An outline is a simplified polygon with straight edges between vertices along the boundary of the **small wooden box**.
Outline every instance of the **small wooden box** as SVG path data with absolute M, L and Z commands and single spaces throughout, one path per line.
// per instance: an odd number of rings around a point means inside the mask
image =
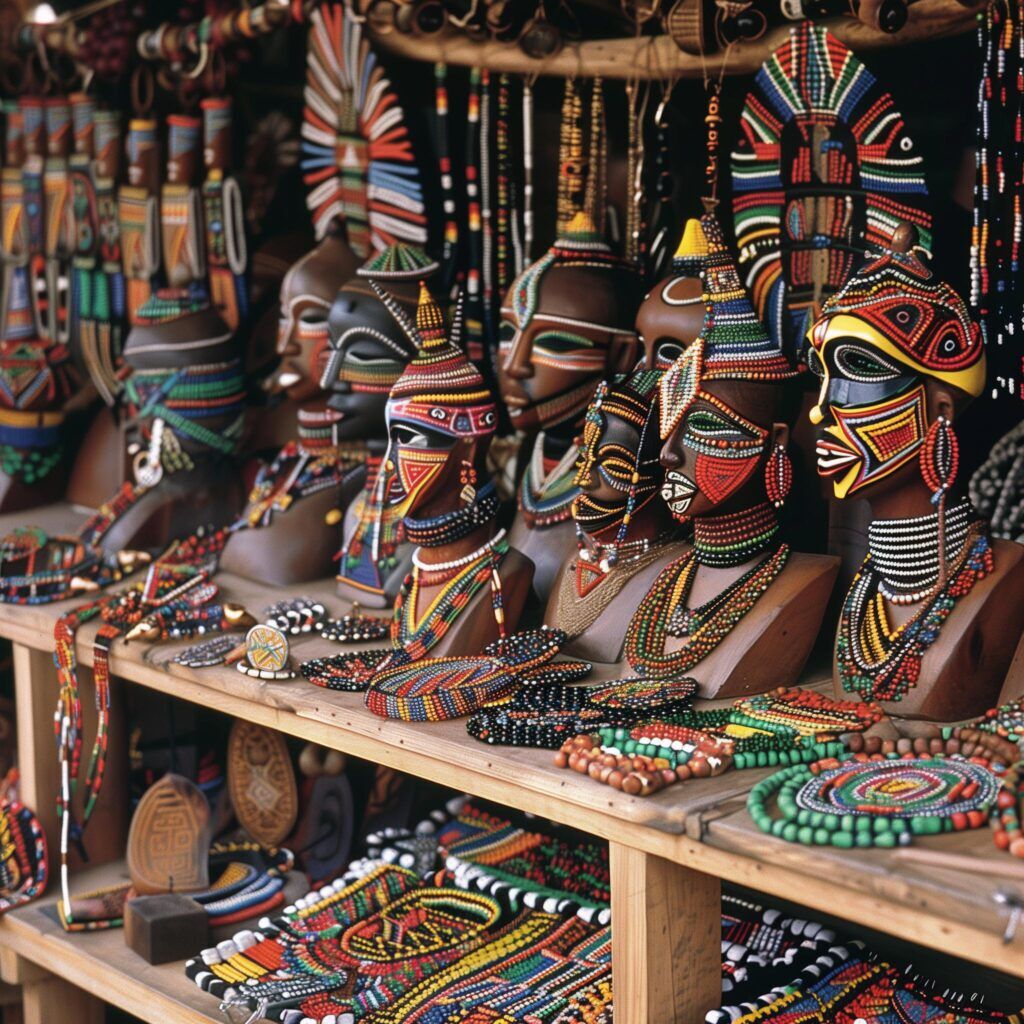
M 204 908 L 189 897 L 179 894 L 162 894 L 137 897 L 128 901 L 125 908 L 124 925 L 126 945 L 154 966 L 176 960 L 185 960 L 209 943 L 209 918 Z

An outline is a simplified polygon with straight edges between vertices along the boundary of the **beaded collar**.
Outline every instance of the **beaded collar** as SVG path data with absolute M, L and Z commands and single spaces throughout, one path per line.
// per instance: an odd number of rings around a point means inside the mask
M 448 545 L 465 537 L 471 533 L 493 521 L 497 514 L 500 504 L 494 480 L 490 479 L 476 493 L 471 503 L 440 515 L 428 518 L 405 517 L 406 538 L 412 543 L 422 547 L 435 547 Z
M 713 651 L 751 609 L 784 569 L 789 555 L 789 546 L 782 545 L 700 609 L 687 609 L 686 604 L 699 564 L 695 548 L 664 568 L 636 610 L 627 630 L 624 653 L 633 671 L 656 678 L 670 678 L 686 673 Z M 685 629 L 686 645 L 673 652 L 666 652 L 666 642 L 673 628 L 681 635 Z M 678 609 L 684 609 L 685 621 L 681 621 Z
M 540 433 L 536 438 L 530 460 L 523 474 L 518 495 L 518 508 L 528 529 L 544 529 L 569 520 L 572 515 L 572 505 L 580 491 L 575 482 L 575 469 L 578 453 L 575 445 L 571 445 L 555 466 L 546 473 L 544 469 L 544 434 Z
M 879 577 L 879 590 L 886 599 L 898 604 L 909 604 L 925 599 L 939 582 L 940 570 L 939 510 L 931 514 L 907 519 L 875 520 L 869 525 L 868 548 L 874 569 Z M 954 561 L 963 549 L 970 528 L 976 516 L 968 499 L 964 499 L 944 512 L 945 559 L 947 563 Z

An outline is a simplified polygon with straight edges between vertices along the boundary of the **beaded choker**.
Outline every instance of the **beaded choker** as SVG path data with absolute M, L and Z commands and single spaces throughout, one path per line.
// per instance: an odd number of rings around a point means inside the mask
M 750 570 L 704 606 L 688 610 L 686 602 L 700 563 L 694 548 L 664 568 L 635 612 L 627 630 L 624 653 L 633 671 L 655 678 L 667 678 L 686 673 L 712 652 L 750 610 L 783 570 L 789 556 L 788 545 L 780 545 L 774 553 Z M 666 642 L 673 630 L 687 641 L 685 646 L 673 652 L 666 652 Z
M 731 567 L 741 565 L 772 547 L 779 530 L 776 511 L 768 502 L 754 507 L 731 514 L 713 517 L 694 517 L 694 557 L 700 565 L 712 567 Z
M 496 517 L 500 503 L 493 478 L 477 491 L 473 501 L 454 510 L 431 518 L 417 519 L 406 517 L 405 522 L 406 537 L 413 544 L 423 547 L 438 547 L 447 545 L 459 540 L 492 521 Z
M 869 525 L 868 548 L 874 568 L 879 577 L 879 592 L 894 604 L 909 604 L 924 600 L 939 582 L 941 566 L 939 516 L 940 510 L 931 514 L 908 519 L 876 520 Z M 945 561 L 952 562 L 963 549 L 970 527 L 976 516 L 970 503 L 966 498 L 944 513 Z
M 846 692 L 859 692 L 864 699 L 900 701 L 917 682 L 925 654 L 938 637 L 943 623 L 961 598 L 994 569 L 993 552 L 988 538 L 982 533 L 980 523 L 970 527 L 960 559 L 950 567 L 946 580 L 939 590 L 934 589 L 911 619 L 893 630 L 880 589 L 882 581 L 869 554 L 854 579 L 844 602 L 836 646 L 836 660 L 839 677 Z

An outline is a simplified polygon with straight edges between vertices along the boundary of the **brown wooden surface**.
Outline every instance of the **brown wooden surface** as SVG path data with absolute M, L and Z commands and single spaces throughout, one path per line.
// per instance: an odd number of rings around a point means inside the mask
M 550 752 L 488 747 L 469 738 L 461 721 L 417 725 L 380 719 L 366 710 L 361 695 L 325 691 L 301 680 L 291 683 L 262 683 L 227 667 L 194 671 L 166 663 L 181 644 L 146 646 L 117 642 L 111 652 L 112 673 L 147 687 L 416 775 L 583 829 L 614 842 L 771 895 L 779 896 L 1024 977 L 1024 932 L 1007 946 L 1001 940 L 1007 914 L 992 901 L 996 889 L 1015 890 L 1004 880 L 927 869 L 903 863 L 888 851 L 845 851 L 800 847 L 767 837 L 754 828 L 745 809 L 746 793 L 764 771 L 729 772 L 719 778 L 676 785 L 648 799 L 628 796 L 571 771 L 554 769 Z M 62 606 L 0 607 L 0 635 L 35 648 L 52 650 L 52 624 Z M 988 830 L 931 839 L 928 845 L 991 860 L 1005 856 L 995 850 Z M 258 614 L 281 593 L 226 576 L 219 578 L 228 596 L 245 602 Z M 334 615 L 344 611 L 329 579 L 300 590 L 323 601 Z M 292 648 L 299 659 L 339 649 L 316 636 L 297 638 Z M 83 630 L 78 655 L 89 664 L 95 625 Z M 47 510 L 37 520 L 60 520 L 60 510 Z M 11 524 L 10 517 L 0 517 L 0 534 Z M 607 665 L 594 675 L 607 678 Z M 0 945 L 7 941 L 0 925 Z
M 560 53 L 545 61 L 527 57 L 514 43 L 474 42 L 461 33 L 447 31 L 432 37 L 407 36 L 396 31 L 383 35 L 372 35 L 377 46 L 400 56 L 426 61 L 443 61 L 453 65 L 480 66 L 496 71 L 563 76 L 596 76 L 619 79 L 638 77 L 664 80 L 676 77 L 699 78 L 709 73 L 753 74 L 787 36 L 790 25 L 777 26 L 755 42 L 735 44 L 730 50 L 707 55 L 704 59 L 684 53 L 666 36 L 598 40 L 567 44 Z M 828 20 L 829 30 L 855 51 L 886 48 L 968 32 L 976 27 L 975 12 L 952 0 L 921 0 L 910 8 L 907 25 L 899 32 L 891 35 L 871 28 L 850 16 Z
M 721 1004 L 721 966 L 706 956 L 707 948 L 719 949 L 721 938 L 721 887 L 719 879 L 615 842 L 610 845 L 615 1013 L 616 1024 L 641 1024 L 663 1020 L 687 1022 L 703 1020 L 705 1013 Z

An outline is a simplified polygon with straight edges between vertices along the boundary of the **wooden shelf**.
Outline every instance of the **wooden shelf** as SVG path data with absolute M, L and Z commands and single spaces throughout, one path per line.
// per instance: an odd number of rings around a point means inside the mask
M 1009 912 L 993 900 L 997 892 L 1013 894 L 1024 903 L 1024 882 L 964 873 L 926 870 L 900 860 L 892 850 L 848 851 L 801 847 L 765 836 L 756 829 L 745 809 L 747 792 L 766 771 L 744 771 L 674 786 L 648 799 L 627 796 L 570 771 L 555 769 L 550 752 L 485 746 L 467 736 L 463 721 L 414 724 L 379 719 L 365 708 L 361 695 L 323 690 L 301 679 L 290 683 L 261 683 L 227 667 L 193 671 L 170 662 L 182 644 L 141 645 L 118 642 L 111 648 L 110 669 L 118 679 L 186 700 L 580 829 L 610 841 L 612 854 L 612 914 L 630 943 L 614 943 L 617 1019 L 622 1024 L 639 1024 L 671 994 L 656 958 L 636 958 L 636 950 L 653 941 L 662 902 L 689 893 L 700 906 L 712 904 L 719 878 L 1024 978 L 1024 929 L 1008 945 L 1001 941 Z M 65 967 L 67 980 L 148 1020 L 206 1021 L 201 992 L 185 999 L 186 985 L 165 968 L 136 971 L 109 955 L 121 936 L 65 936 L 39 903 L 0 921 L 0 955 L 6 949 L 46 968 Z M 21 747 L 22 771 L 34 780 L 26 795 L 52 833 L 56 767 L 51 744 L 42 737 L 57 690 L 52 658 L 54 620 L 76 601 L 46 606 L 0 606 L 0 635 L 14 642 L 19 718 L 41 734 L 29 753 Z M 989 830 L 917 840 L 923 846 L 971 856 L 990 871 L 1006 864 L 1007 856 L 995 850 Z M 283 594 L 223 573 L 217 578 L 226 596 L 259 614 Z M 58 505 L 32 514 L 0 517 L 0 534 L 28 519 L 54 532 L 71 530 L 83 519 L 82 511 Z M 719 952 L 715 943 L 702 955 L 682 938 L 670 946 L 689 972 L 706 980 Z M 293 590 L 321 599 L 335 615 L 345 611 L 330 579 Z M 711 1005 L 706 988 L 675 1009 L 674 1021 L 692 1022 Z M 294 639 L 293 653 L 300 660 L 340 648 L 313 635 Z M 83 667 L 91 663 L 95 623 L 79 633 L 78 654 Z M 684 917 L 690 929 L 707 926 L 706 912 Z M 599 666 L 595 678 L 611 678 L 612 666 Z M 149 990 L 156 1001 L 142 1014 Z
M 684 53 L 665 35 L 567 43 L 559 54 L 544 60 L 530 58 L 513 42 L 474 42 L 464 34 L 450 29 L 433 36 L 414 36 L 393 32 L 372 35 L 375 43 L 381 49 L 406 58 L 455 65 L 485 67 L 493 71 L 532 75 L 603 77 L 611 79 L 641 78 L 662 81 L 677 78 L 700 78 L 723 71 L 730 75 L 753 74 L 785 39 L 791 27 L 785 24 L 774 27 L 757 41 L 737 43 L 728 50 L 710 54 L 703 58 Z M 921 0 L 910 7 L 907 25 L 899 32 L 891 35 L 871 28 L 851 16 L 829 19 L 828 28 L 851 49 L 858 51 L 882 49 L 966 33 L 976 26 L 977 8 L 966 8 L 955 0 Z

